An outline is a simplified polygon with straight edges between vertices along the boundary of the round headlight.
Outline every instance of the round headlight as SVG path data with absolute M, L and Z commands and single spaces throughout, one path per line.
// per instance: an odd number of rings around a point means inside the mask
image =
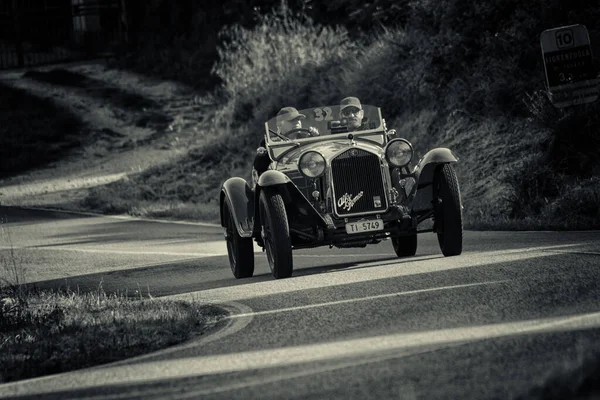
M 319 153 L 314 151 L 310 151 L 303 154 L 300 158 L 298 164 L 299 169 L 303 175 L 310 178 L 314 178 L 318 177 L 324 173 L 326 164 L 324 157 Z
M 386 157 L 388 161 L 392 166 L 397 167 L 402 167 L 408 164 L 412 160 L 413 154 L 413 149 L 411 144 L 407 141 L 403 139 L 394 139 L 387 144 L 386 151 Z

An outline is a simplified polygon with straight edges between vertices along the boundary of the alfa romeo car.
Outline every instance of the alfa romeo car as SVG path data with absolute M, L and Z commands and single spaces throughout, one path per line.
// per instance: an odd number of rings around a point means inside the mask
M 379 107 L 363 104 L 364 115 L 360 129 L 351 131 L 340 114 L 340 105 L 301 109 L 303 127 L 286 133 L 278 132 L 276 118 L 266 121 L 264 130 L 265 146 L 272 161 L 269 169 L 258 176 L 255 170 L 251 181 L 240 177 L 231 177 L 222 184 L 220 198 L 221 224 L 224 228 L 231 269 L 235 278 L 247 278 L 254 274 L 254 241 L 265 253 L 274 278 L 289 278 L 293 272 L 293 250 L 324 246 L 342 248 L 363 247 L 389 240 L 397 257 L 414 256 L 417 250 L 417 234 L 436 233 L 442 255 L 455 256 L 462 253 L 462 208 L 460 191 L 455 169 L 458 159 L 449 148 L 433 148 L 413 164 L 414 151 L 412 144 L 392 129 L 388 130 Z

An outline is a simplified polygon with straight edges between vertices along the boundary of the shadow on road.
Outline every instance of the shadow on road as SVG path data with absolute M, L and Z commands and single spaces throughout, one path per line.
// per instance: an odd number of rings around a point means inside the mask
M 41 167 L 50 163 L 58 161 L 81 147 L 84 142 L 90 139 L 91 131 L 79 117 L 70 111 L 55 104 L 49 100 L 35 96 L 23 90 L 0 83 L 0 147 L 2 151 L 0 159 L 0 178 L 6 178 Z
M 39 210 L 28 208 L 24 208 L 13 206 L 8 207 L 6 206 L 0 206 L 0 219 L 3 224 L 24 225 L 58 221 L 59 220 L 71 220 L 81 218 L 93 218 L 95 217 L 81 214 L 71 214 L 58 211 Z
M 123 89 L 119 87 L 109 85 L 105 82 L 91 78 L 79 73 L 58 68 L 47 71 L 30 70 L 23 74 L 24 78 L 32 79 L 37 81 L 79 89 L 85 89 L 86 95 L 91 95 L 105 102 L 109 102 L 117 107 L 129 110 L 141 110 L 145 108 L 159 108 L 159 103 L 138 94 Z

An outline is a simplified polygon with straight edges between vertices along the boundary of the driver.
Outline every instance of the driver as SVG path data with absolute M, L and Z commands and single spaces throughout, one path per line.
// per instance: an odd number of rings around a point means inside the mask
M 277 120 L 277 129 L 280 134 L 287 136 L 287 133 L 295 130 L 302 129 L 302 120 L 307 117 L 303 114 L 299 113 L 297 109 L 293 107 L 283 107 L 278 113 L 276 118 Z M 296 133 L 295 137 L 289 137 L 292 139 L 309 137 L 310 136 L 318 136 L 319 134 L 318 130 L 312 126 L 307 129 L 311 132 L 300 132 Z
M 307 117 L 299 112 L 295 107 L 283 107 L 278 113 L 276 118 L 277 126 L 277 133 L 278 133 L 286 137 L 288 132 L 302 128 L 302 120 Z M 271 162 L 269 155 L 265 147 L 264 138 L 257 149 L 255 158 L 253 164 L 254 169 L 258 175 L 267 170 Z M 300 132 L 296 133 L 295 137 L 290 137 L 290 139 L 304 138 L 306 137 L 319 135 L 319 131 L 313 127 L 309 127 L 307 132 Z M 274 140 L 280 140 L 276 136 Z
M 349 132 L 350 132 L 368 129 L 362 122 L 364 115 L 364 111 L 361 104 L 359 99 L 356 97 L 347 97 L 342 99 L 340 103 L 340 113 L 339 117 L 342 124 L 347 127 Z

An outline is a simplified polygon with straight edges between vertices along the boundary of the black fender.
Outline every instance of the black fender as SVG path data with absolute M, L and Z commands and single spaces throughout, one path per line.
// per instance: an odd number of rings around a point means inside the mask
M 257 223 L 254 227 L 254 233 L 258 234 L 260 227 L 259 209 L 258 208 L 260 192 L 264 187 L 277 187 L 285 203 L 289 203 L 290 197 L 287 186 L 292 183 L 291 179 L 288 176 L 281 172 L 276 170 L 267 170 L 261 174 L 257 182 L 254 198 L 256 207 L 253 212 L 254 219 Z
M 258 187 L 265 187 L 285 184 L 291 182 L 291 180 L 288 176 L 281 172 L 276 170 L 267 170 L 261 174 L 258 180 Z
M 437 167 L 444 164 L 454 164 L 458 162 L 458 159 L 450 149 L 446 148 L 435 148 L 426 153 L 419 161 L 413 172 L 413 176 L 416 181 L 416 191 L 413 198 L 413 211 L 418 211 L 432 208 L 433 193 L 432 188 L 434 173 Z
M 452 163 L 457 163 L 458 159 L 450 149 L 444 148 L 435 148 L 426 153 L 417 164 L 414 171 L 414 176 L 418 184 L 419 188 L 429 185 L 433 182 L 433 177 L 436 167 L 441 164 Z
M 221 226 L 225 227 L 225 222 L 223 212 L 223 207 L 226 201 L 232 211 L 235 224 L 237 228 L 238 232 L 241 237 L 251 237 L 253 233 L 255 201 L 254 192 L 243 178 L 236 177 L 227 179 L 222 185 L 220 196 L 220 214 Z
M 274 170 L 269 170 L 262 173 L 255 188 L 254 199 L 255 208 L 254 213 L 254 226 L 253 235 L 256 236 L 260 235 L 261 224 L 258 205 L 260 192 L 267 187 L 273 188 L 279 192 L 286 206 L 290 206 L 303 209 L 307 217 L 314 218 L 315 222 L 323 227 L 327 227 L 327 223 L 320 214 L 308 200 L 304 196 L 289 177 L 280 171 Z

